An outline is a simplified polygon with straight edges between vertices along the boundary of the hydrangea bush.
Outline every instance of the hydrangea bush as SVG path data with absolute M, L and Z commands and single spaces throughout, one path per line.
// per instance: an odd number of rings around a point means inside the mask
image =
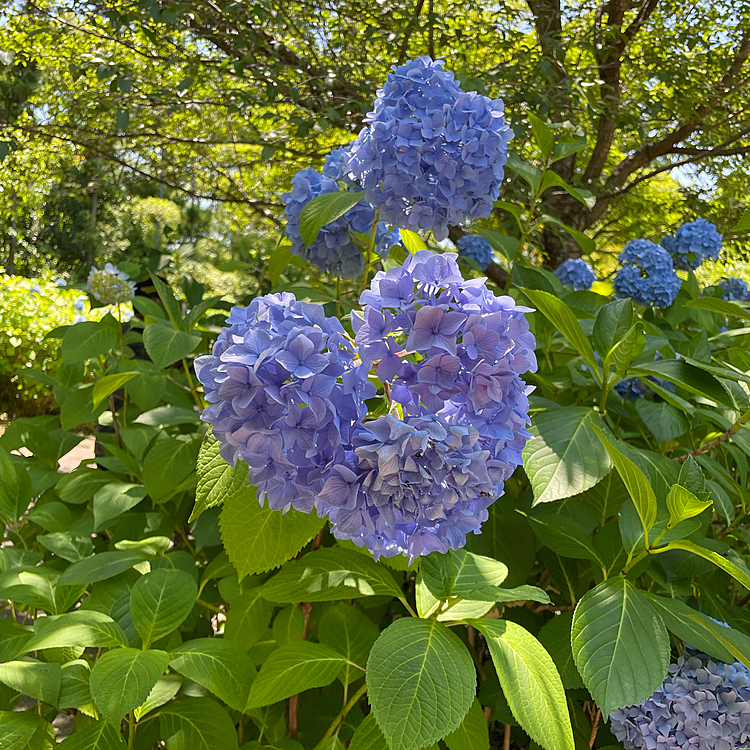
M 717 261 L 722 247 L 722 237 L 713 224 L 704 219 L 700 218 L 694 221 L 683 224 L 674 235 L 668 235 L 662 239 L 661 244 L 673 259 L 675 268 L 679 270 L 694 270 L 707 260 Z
M 590 265 L 582 259 L 569 259 L 564 262 L 555 270 L 555 274 L 564 285 L 571 287 L 575 290 L 590 290 L 596 278 L 594 272 Z
M 185 300 L 157 276 L 131 266 L 95 273 L 87 302 L 52 333 L 62 355 L 56 371 L 29 368 L 22 377 L 51 387 L 60 412 L 14 421 L 0 437 L 0 512 L 6 528 L 0 555 L 0 663 L 0 746 L 29 750 L 43 747 L 82 748 L 276 750 L 420 750 L 733 749 L 746 745 L 750 647 L 747 479 L 750 466 L 747 309 L 680 271 L 664 248 L 640 238 L 624 248 L 612 298 L 538 268 L 540 234 L 551 224 L 537 200 L 555 155 L 581 148 L 529 113 L 534 140 L 507 164 L 529 178 L 530 196 L 496 207 L 519 217 L 517 232 L 481 222 L 500 192 L 509 135 L 500 103 L 463 90 L 441 63 L 422 59 L 395 66 L 354 144 L 333 150 L 321 169 L 298 172 L 286 201 L 286 236 L 310 274 L 284 274 L 291 250 L 281 239 L 243 306 L 201 296 L 201 284 L 185 284 Z M 444 248 L 447 228 L 463 220 L 482 233 L 507 276 L 502 289 Z M 134 317 L 125 322 L 102 307 L 98 319 L 76 320 L 89 307 L 133 294 Z M 83 292 L 30 282 L 26 295 L 38 306 L 53 289 L 83 301 Z M 553 184 L 586 201 L 586 194 L 555 176 Z M 557 223 L 553 227 L 589 247 L 582 233 Z

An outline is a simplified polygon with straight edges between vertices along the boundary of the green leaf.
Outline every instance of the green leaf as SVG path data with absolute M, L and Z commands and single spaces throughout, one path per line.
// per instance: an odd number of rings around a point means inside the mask
M 312 688 L 327 686 L 336 679 L 346 661 L 342 655 L 327 646 L 306 641 L 300 641 L 281 646 L 270 655 L 261 668 L 250 689 L 246 709 L 258 708 L 278 702 L 296 694 Z
M 186 357 L 191 354 L 202 339 L 199 335 L 190 333 L 169 327 L 160 323 L 156 322 L 147 325 L 143 332 L 143 341 L 150 358 L 158 369 L 163 369 Z
M 159 711 L 161 735 L 168 750 L 236 750 L 238 742 L 234 724 L 226 710 L 216 702 L 209 698 L 191 698 L 184 700 L 170 702 Z
M 432 554 L 425 557 L 420 567 L 420 577 L 434 596 L 441 601 L 454 597 L 479 601 L 481 600 L 494 602 L 497 589 L 508 575 L 508 569 L 505 564 L 491 558 L 474 554 L 464 549 L 460 549 L 443 554 Z
M 97 322 L 87 321 L 70 326 L 66 331 L 62 341 L 62 349 L 63 361 L 67 365 L 105 355 L 117 345 L 117 328 L 102 321 Z
M 524 288 L 520 290 L 528 297 L 531 302 L 563 335 L 576 351 L 584 357 L 592 373 L 598 373 L 598 364 L 593 350 L 590 343 L 573 311 L 561 300 L 548 292 Z
M 534 140 L 542 154 L 545 158 L 551 152 L 555 145 L 554 136 L 549 125 L 534 114 L 529 113 L 528 116 L 529 123 L 531 123 Z
M 74 732 L 59 747 L 63 750 L 123 750 L 127 747 L 118 730 L 111 724 L 105 721 L 99 721 Z
M 721 404 L 729 400 L 729 396 L 726 390 L 719 380 L 711 374 L 682 360 L 663 360 L 646 365 L 642 364 L 628 368 L 628 376 L 634 376 L 644 378 L 651 376 L 667 380 L 690 392 L 704 397 Z
M 735 317 L 746 321 L 750 321 L 750 311 L 733 302 L 713 297 L 699 297 L 684 303 L 684 307 L 706 310 L 727 317 Z
M 57 747 L 55 743 L 55 730 L 52 726 L 33 710 L 23 711 L 0 711 L 0 748 L 11 750 L 52 750 Z M 65 750 L 69 750 L 68 745 Z
M 208 508 L 223 504 L 227 499 L 237 493 L 249 483 L 247 465 L 241 461 L 234 467 L 230 466 L 220 455 L 220 442 L 210 435 L 202 442 L 197 460 L 197 474 L 198 480 L 195 505 L 188 521 L 192 521 Z
M 321 643 L 342 654 L 350 663 L 345 664 L 338 676 L 342 683 L 346 685 L 363 676 L 366 663 L 371 649 L 379 634 L 377 626 L 360 610 L 347 603 L 340 602 L 329 607 L 321 618 L 318 627 L 318 636 Z
M 520 243 L 517 238 L 488 229 L 478 228 L 477 232 L 489 242 L 493 249 L 500 253 L 510 262 L 514 261 L 520 247 Z
M 131 594 L 131 613 L 134 625 L 142 639 L 145 647 L 177 629 L 187 617 L 194 606 L 198 592 L 196 583 L 191 575 L 180 569 L 159 568 L 141 577 L 134 585 Z
M 10 661 L 0 665 L 0 681 L 22 694 L 51 705 L 56 706 L 60 690 L 61 680 L 60 664 L 54 663 L 43 663 L 29 658 L 21 660 Z
M 274 605 L 263 597 L 259 588 L 255 588 L 242 594 L 236 599 L 232 600 L 230 609 L 227 615 L 224 632 L 225 638 L 238 644 L 247 650 L 259 640 L 268 627 L 274 610 Z
M 71 430 L 80 425 L 96 422 L 98 418 L 106 409 L 108 405 L 101 403 L 95 408 L 92 399 L 93 386 L 89 384 L 84 384 L 71 390 L 61 405 L 61 425 L 64 430 Z
M 292 509 L 284 514 L 259 505 L 254 487 L 246 485 L 242 490 L 227 498 L 220 519 L 221 534 L 228 557 L 238 572 L 241 581 L 245 576 L 267 571 L 280 566 L 299 552 L 318 532 L 325 522 L 313 514 L 303 514 Z
M 343 215 L 364 198 L 364 192 L 335 192 L 320 195 L 312 199 L 303 207 L 299 219 L 299 227 L 301 238 L 305 247 L 309 247 L 316 239 L 321 229 Z
M 270 256 L 267 263 L 267 275 L 273 287 L 276 286 L 281 275 L 292 259 L 291 246 L 287 243 L 281 242 L 274 250 Z
M 169 285 L 163 281 L 151 271 L 149 270 L 149 276 L 155 288 L 163 306 L 174 328 L 178 328 L 182 315 L 181 303 L 177 300 Z M 144 297 L 139 296 L 135 298 L 140 301 L 144 300 Z M 154 317 L 161 317 L 157 315 Z
M 571 642 L 576 665 L 590 693 L 606 717 L 615 709 L 635 704 L 649 697 L 663 683 L 670 661 L 670 641 L 663 622 L 645 595 L 624 577 L 619 576 L 605 581 L 584 595 L 577 605 L 573 619 Z
M 110 578 L 119 574 L 146 560 L 148 556 L 140 551 L 117 551 L 101 552 L 72 565 L 64 571 L 59 580 L 58 584 L 77 585 L 85 585 Z
M 383 631 L 371 650 L 367 665 L 368 696 L 376 721 L 387 740 L 390 750 L 414 750 L 433 744 L 458 728 L 472 705 L 476 691 L 476 673 L 469 653 L 458 637 L 437 621 L 402 617 Z
M 682 412 L 663 401 L 659 402 L 654 402 L 641 399 L 636 402 L 635 406 L 639 415 L 659 443 L 676 439 L 687 432 L 689 424 Z
M 542 172 L 535 166 L 524 160 L 514 152 L 508 155 L 507 163 L 506 167 L 524 179 L 535 192 L 540 184 L 542 176 Z
M 558 161 L 586 147 L 587 143 L 585 136 L 582 140 L 563 140 L 555 144 L 553 156 L 551 163 Z
M 599 309 L 594 323 L 593 334 L 594 345 L 602 358 L 606 357 L 615 344 L 624 337 L 633 325 L 634 309 L 632 300 L 628 298 L 614 301 L 604 305 Z
M 10 661 L 14 659 L 21 654 L 26 652 L 25 644 L 33 637 L 33 632 L 31 628 L 16 622 L 8 618 L 0 618 L 0 663 Z
M 500 620 L 474 620 L 470 622 L 485 636 L 505 697 L 515 718 L 530 737 L 548 750 L 574 750 L 574 740 L 563 686 L 553 660 L 536 638 L 516 623 Z
M 174 698 L 182 686 L 183 682 L 183 678 L 178 674 L 167 674 L 159 679 L 153 687 L 146 700 L 134 710 L 134 716 L 138 721 L 153 710 L 163 705 Z
M 105 614 L 94 611 L 78 610 L 73 612 L 36 619 L 34 625 L 34 637 L 26 645 L 26 651 L 32 651 L 53 648 L 78 646 L 107 648 L 127 645 L 125 634 L 117 623 Z
M 146 490 L 142 485 L 125 483 L 110 483 L 97 490 L 93 498 L 94 531 L 99 531 L 106 528 L 109 522 L 136 506 L 146 497 Z
M 572 624 L 573 612 L 567 611 L 553 617 L 543 625 L 538 635 L 538 639 L 554 661 L 565 689 L 576 689 L 584 686 L 573 657 L 570 638 Z
M 61 666 L 61 687 L 58 702 L 60 708 L 84 708 L 86 713 L 95 713 L 90 691 L 90 667 L 87 661 L 80 659 L 67 662 Z
M 469 710 L 458 728 L 443 739 L 449 750 L 489 750 L 489 732 L 486 718 L 479 701 L 475 698 Z
M 667 551 L 677 549 L 693 553 L 712 563 L 726 572 L 750 591 L 750 576 L 743 570 L 716 552 L 708 549 L 688 540 L 673 541 L 665 548 L 660 549 L 659 552 Z
M 388 744 L 375 719 L 374 715 L 370 713 L 364 719 L 357 728 L 352 738 L 349 746 L 349 750 L 389 750 Z
M 45 534 L 37 536 L 37 541 L 46 549 L 63 559 L 72 563 L 77 562 L 89 556 L 93 553 L 93 545 L 90 535 L 73 533 L 74 532 L 54 532 L 56 533 Z
M 325 548 L 307 554 L 298 560 L 286 564 L 279 573 L 262 586 L 260 594 L 270 601 L 278 603 L 295 603 L 307 601 L 332 601 L 382 595 L 393 597 L 402 597 L 403 593 L 387 568 L 374 562 L 372 558 L 355 551 L 342 548 Z
M 494 205 L 498 208 L 510 214 L 514 219 L 519 229 L 523 230 L 521 215 L 524 207 L 518 203 L 514 203 L 501 200 L 497 200 Z
M 594 427 L 602 424 L 600 416 L 591 409 L 583 407 L 563 407 L 549 410 L 535 415 L 531 429 L 532 438 L 527 443 L 523 451 L 523 465 L 534 490 L 534 504 L 549 502 L 573 496 L 591 488 L 607 475 L 613 466 L 607 451 L 597 440 Z
M 409 253 L 414 254 L 420 250 L 427 249 L 427 245 L 417 233 L 406 229 L 400 229 L 401 242 Z
M 222 298 L 221 296 L 216 296 L 202 300 L 193 307 L 186 315 L 181 324 L 181 330 L 187 331 L 191 331 L 208 311 L 214 308 L 215 306 Z
M 163 674 L 168 665 L 169 657 L 166 652 L 155 650 L 141 650 L 130 648 L 124 648 L 106 652 L 94 664 L 90 679 L 91 694 L 98 709 L 106 719 L 114 724 L 118 724 L 127 713 L 140 705 L 145 701 L 156 682 Z
M 668 494 L 666 500 L 670 515 L 669 525 L 672 527 L 681 521 L 698 515 L 711 506 L 713 501 L 709 500 L 702 500 L 697 497 L 685 487 L 678 485 L 673 485 Z
M 548 170 L 545 174 L 541 185 L 540 192 L 542 193 L 547 189 L 554 186 L 559 187 L 563 189 L 582 204 L 586 208 L 590 210 L 596 205 L 596 197 L 588 190 L 577 188 L 569 184 L 555 172 Z M 569 231 L 571 231 L 568 227 L 564 227 Z
M 172 497 L 183 482 L 191 476 L 195 468 L 200 444 L 200 440 L 181 440 L 174 438 L 168 438 L 159 442 L 147 453 L 143 463 L 143 479 L 149 496 L 156 502 L 163 502 Z
M 558 514 L 544 514 L 528 517 L 533 529 L 543 544 L 558 554 L 567 557 L 577 559 L 587 559 L 598 563 L 601 567 L 605 567 L 605 563 L 601 559 L 585 529 L 574 519 Z
M 552 224 L 560 227 L 570 234 L 584 252 L 590 254 L 596 251 L 596 242 L 583 233 L 567 225 L 555 217 L 543 213 L 537 220 L 539 224 Z
M 104 376 L 95 382 L 92 393 L 94 409 L 101 403 L 132 379 L 140 374 L 139 372 L 125 372 Z
M 235 710 L 242 711 L 245 707 L 251 685 L 256 675 L 256 670 L 251 659 L 243 648 L 229 640 L 217 638 L 202 638 L 184 643 L 170 653 L 170 666 L 179 673 L 203 686 Z
M 598 426 L 593 426 L 593 429 L 611 457 L 612 461 L 627 489 L 633 502 L 643 526 L 646 545 L 648 547 L 648 533 L 656 521 L 657 513 L 657 503 L 655 494 L 649 479 L 638 466 L 614 446 L 609 439 Z

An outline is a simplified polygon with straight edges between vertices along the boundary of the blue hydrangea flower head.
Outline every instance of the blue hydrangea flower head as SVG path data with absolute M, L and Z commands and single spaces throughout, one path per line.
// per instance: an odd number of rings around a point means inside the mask
M 83 312 L 85 308 L 85 300 L 83 299 L 79 299 L 75 301 L 74 306 L 74 310 L 79 313 Z
M 341 187 L 337 178 L 322 175 L 311 167 L 298 172 L 292 180 L 292 191 L 282 195 L 287 221 L 285 233 L 291 244 L 292 254 L 304 257 L 323 271 L 346 278 L 355 278 L 362 274 L 364 267 L 364 257 L 362 249 L 352 233 L 358 233 L 369 237 L 375 217 L 375 210 L 362 200 L 338 219 L 323 227 L 315 241 L 306 249 L 301 237 L 299 222 L 302 209 L 312 199 L 324 194 L 340 192 Z M 376 229 L 375 250 L 381 256 L 386 255 L 389 249 L 400 240 L 399 232 L 380 221 Z M 338 175 L 338 164 L 341 160 L 339 155 L 330 162 L 326 161 L 326 169 L 329 173 Z
M 569 259 L 564 262 L 555 270 L 555 274 L 562 284 L 571 287 L 575 290 L 589 290 L 596 279 L 593 269 L 587 262 L 579 258 L 577 259 Z
M 234 307 L 210 354 L 196 359 L 195 368 L 209 404 L 201 418 L 212 425 L 213 435 L 221 442 L 220 455 L 233 466 L 240 460 L 247 462 L 250 482 L 257 487 L 259 501 L 276 510 L 296 509 L 308 513 L 313 510 L 317 494 L 322 490 L 333 466 L 346 462 L 346 450 L 352 451 L 353 430 L 368 413 L 364 400 L 375 395 L 376 388 L 368 379 L 368 374 L 355 359 L 355 349 L 337 318 L 327 318 L 321 305 L 298 301 L 290 292 L 255 298 L 247 308 Z
M 348 168 L 364 187 L 367 200 L 379 209 L 379 216 L 391 225 L 410 230 L 431 230 L 437 240 L 446 239 L 449 225 L 457 225 L 469 219 L 488 217 L 499 194 L 512 133 L 503 116 L 503 103 L 473 92 L 464 92 L 452 73 L 444 70 L 442 62 L 422 57 L 394 67 L 376 98 L 374 110 L 365 117 L 366 127 L 351 146 Z
M 114 304 L 123 304 L 132 300 L 135 294 L 135 282 L 129 279 L 129 275 L 115 267 L 111 263 L 107 263 L 103 269 L 99 269 L 93 266 L 90 271 L 87 282 L 87 291 L 99 302 L 105 305 Z
M 629 241 L 619 256 L 620 266 L 614 281 L 615 297 L 622 298 L 630 297 L 640 304 L 662 308 L 670 307 L 681 287 L 681 282 L 674 269 L 672 258 L 661 246 L 644 239 L 637 239 Z
M 493 262 L 493 251 L 491 245 L 484 237 L 477 235 L 464 235 L 456 242 L 459 253 L 459 257 L 461 257 L 473 260 L 481 270 L 485 269 Z
M 361 298 L 363 313 L 351 316 L 362 368 L 374 368 L 385 386 L 391 405 L 389 414 L 355 428 L 350 452 L 329 478 L 316 506 L 320 516 L 328 515 L 334 535 L 368 548 L 376 557 L 405 554 L 411 557 L 463 547 L 468 532 L 479 532 L 490 504 L 504 493 L 504 482 L 521 462 L 521 453 L 528 437 L 528 395 L 531 391 L 520 375 L 536 368 L 535 345 L 525 314 L 529 308 L 519 307 L 512 298 L 493 296 L 483 279 L 463 280 L 454 254 L 439 255 L 426 250 L 413 254 L 405 264 L 377 274 Z
M 750 671 L 741 663 L 728 664 L 720 662 L 701 652 L 687 646 L 676 663 L 671 665 L 664 683 L 650 698 L 636 705 L 613 711 L 610 716 L 612 732 L 627 750 L 737 750 L 750 746 Z
M 742 279 L 735 277 L 730 277 L 721 281 L 720 285 L 723 289 L 723 299 L 729 301 L 746 301 L 748 297 L 749 292 L 747 283 Z
M 333 150 L 326 156 L 323 171 L 324 176 L 340 182 L 343 181 L 346 185 L 355 187 L 359 190 L 362 189 L 355 180 L 350 177 L 347 163 L 350 152 L 350 146 L 346 145 Z
M 57 278 L 54 282 L 57 287 L 66 287 L 67 283 L 65 279 L 61 278 Z
M 679 270 L 693 270 L 700 266 L 705 260 L 717 260 L 722 246 L 722 237 L 717 230 L 714 224 L 702 218 L 683 224 L 674 235 L 665 236 L 661 242 L 662 247 L 672 256 L 675 268 Z

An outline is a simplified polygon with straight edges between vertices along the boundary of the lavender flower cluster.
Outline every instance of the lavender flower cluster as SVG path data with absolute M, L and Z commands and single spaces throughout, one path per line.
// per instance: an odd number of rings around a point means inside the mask
M 132 300 L 135 294 L 135 282 L 129 279 L 129 275 L 115 267 L 108 262 L 102 270 L 92 266 L 87 281 L 87 291 L 99 302 L 105 305 L 114 304 L 123 304 Z
M 590 290 L 596 278 L 592 268 L 585 260 L 580 259 L 569 259 L 564 262 L 555 270 L 555 274 L 562 284 L 571 287 L 575 290 Z
M 672 664 L 663 685 L 648 699 L 636 705 L 614 711 L 610 715 L 612 732 L 627 750 L 735 750 L 750 747 L 750 671 L 742 663 L 726 664 L 714 660 L 709 656 L 687 646 L 676 664 Z
M 254 300 L 248 308 L 234 308 L 210 355 L 196 360 L 196 370 L 210 405 L 202 414 L 221 443 L 221 455 L 232 465 L 244 459 L 260 500 L 276 510 L 294 509 L 330 518 L 333 535 L 367 547 L 376 557 L 406 554 L 412 557 L 463 546 L 468 532 L 479 532 L 490 504 L 503 493 L 504 482 L 519 464 L 528 433 L 528 388 L 520 375 L 535 368 L 534 341 L 523 309 L 509 297 L 494 297 L 482 279 L 463 280 L 454 255 L 419 251 L 404 265 L 378 273 L 362 296 L 363 314 L 351 316 L 357 335 L 352 343 L 336 318 L 326 318 L 322 306 L 296 301 L 292 294 L 270 295 Z M 375 366 L 391 408 L 387 415 L 366 422 L 367 400 L 377 394 L 369 372 Z
M 683 224 L 674 235 L 669 235 L 663 238 L 661 242 L 662 247 L 672 256 L 675 268 L 679 270 L 693 270 L 700 266 L 706 259 L 717 260 L 722 246 L 722 237 L 717 230 L 715 225 L 705 219 L 701 218 L 694 221 Z
M 478 235 L 463 235 L 456 243 L 460 257 L 471 260 L 477 265 L 480 270 L 486 269 L 493 262 L 493 252 L 492 247 L 488 241 L 483 237 Z
M 376 394 L 365 369 L 356 364 L 354 347 L 337 318 L 327 318 L 321 305 L 297 301 L 290 292 L 255 298 L 247 308 L 234 307 L 211 353 L 195 360 L 195 369 L 210 404 L 201 417 L 212 425 L 214 436 L 221 441 L 221 456 L 234 467 L 239 459 L 248 463 L 250 482 L 256 486 L 261 505 L 266 497 L 272 510 L 286 510 L 292 507 L 308 514 L 314 509 L 316 497 L 325 484 L 330 465 L 342 462 L 355 425 L 360 423 L 368 411 L 364 401 Z
M 729 301 L 747 301 L 749 292 L 747 283 L 742 279 L 735 277 L 730 277 L 721 281 L 720 284 L 723 290 L 723 299 Z
M 470 218 L 488 217 L 499 194 L 512 133 L 503 116 L 503 103 L 473 92 L 464 92 L 452 73 L 443 69 L 442 62 L 423 57 L 395 67 L 375 99 L 374 110 L 365 117 L 366 126 L 352 145 L 348 168 L 364 187 L 367 201 L 378 207 L 380 218 L 397 227 L 413 230 L 431 230 L 438 241 L 447 238 L 448 225 L 459 224 Z
M 681 282 L 674 269 L 672 259 L 662 247 L 646 239 L 635 239 L 627 243 L 619 257 L 620 266 L 614 281 L 615 295 L 619 298 L 630 297 L 640 304 L 662 308 L 670 307 L 681 287 Z

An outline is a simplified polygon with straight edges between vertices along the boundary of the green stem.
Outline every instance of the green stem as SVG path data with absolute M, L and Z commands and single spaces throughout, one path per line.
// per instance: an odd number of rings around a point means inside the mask
M 187 361 L 185 358 L 182 358 L 182 363 L 183 367 L 189 386 L 189 388 L 192 394 L 196 404 L 200 409 L 203 409 L 203 404 L 191 375 Z
M 131 750 L 134 748 L 135 738 L 137 726 L 134 715 L 134 711 L 130 711 L 128 715 L 128 748 Z
M 341 285 L 342 279 L 340 275 L 336 278 L 336 314 L 339 319 L 341 316 Z
M 361 294 L 366 289 L 371 265 L 371 257 L 374 251 L 375 240 L 378 223 L 378 208 L 375 212 L 370 238 L 369 246 L 366 252 L 364 270 L 361 278 L 359 294 Z
M 405 597 L 399 597 L 399 599 L 412 617 L 418 617 L 417 613 L 414 611 L 408 602 Z
M 367 691 L 367 684 L 365 682 L 342 709 L 331 724 L 325 734 L 316 747 L 322 746 L 325 742 L 333 736 L 339 726 L 344 720 L 349 713 Z

